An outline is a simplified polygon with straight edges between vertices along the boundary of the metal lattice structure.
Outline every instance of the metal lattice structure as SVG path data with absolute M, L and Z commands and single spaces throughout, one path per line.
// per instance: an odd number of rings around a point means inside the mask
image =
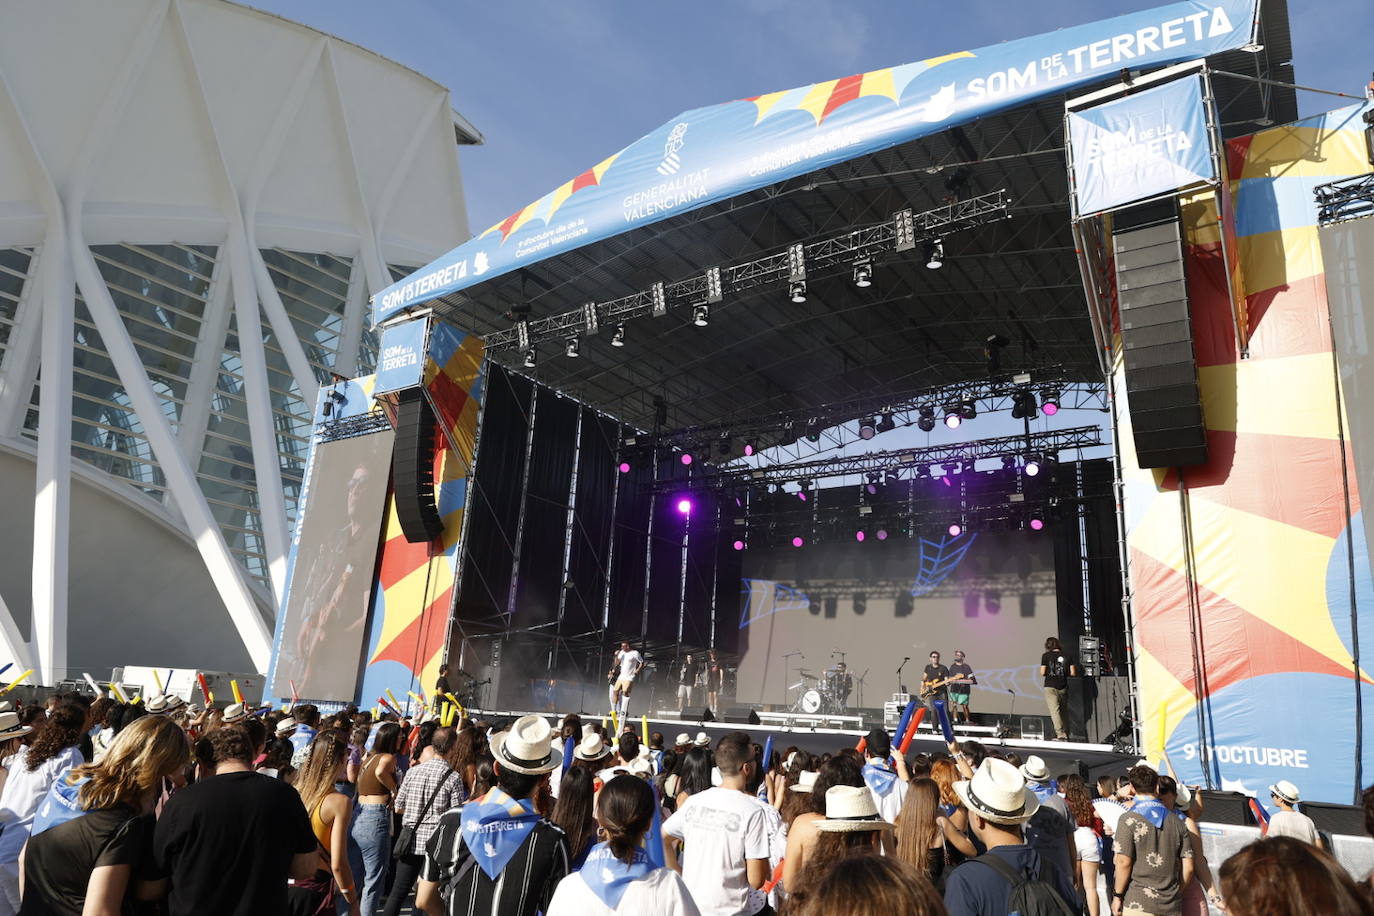
M 1314 194 L 1318 207 L 1318 222 L 1320 226 L 1332 225 L 1363 217 L 1374 216 L 1374 172 L 1321 185 L 1314 188 Z M 1369 129 L 1374 133 L 1374 124 Z
M 33 549 L 0 579 L 0 652 L 48 685 L 76 671 L 143 661 L 265 671 L 276 604 L 281 597 L 318 388 L 334 376 L 370 373 L 378 342 L 366 319 L 368 296 L 468 235 L 454 145 L 482 140 L 453 110 L 447 89 L 363 49 L 284 20 L 221 0 L 144 0 L 96 5 L 56 2 L 8 5 L 0 13 L 0 453 L 37 471 L 23 484 L 33 508 Z M 135 540 L 148 530 L 177 551 L 161 570 L 156 549 L 122 581 L 88 582 L 78 568 L 99 537 Z M 111 510 L 97 521 L 73 517 L 90 490 Z M 120 643 L 125 628 L 101 628 L 101 615 L 124 618 L 145 643 Z

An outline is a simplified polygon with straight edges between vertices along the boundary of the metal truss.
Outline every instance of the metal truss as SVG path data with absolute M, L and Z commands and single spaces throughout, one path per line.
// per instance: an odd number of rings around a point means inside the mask
M 329 421 L 321 424 L 317 432 L 317 441 L 323 443 L 358 437 L 384 431 L 391 428 L 391 423 L 385 412 L 379 409 L 346 418 Z
M 883 450 L 850 456 L 835 456 L 776 464 L 758 468 L 742 467 L 706 468 L 702 477 L 689 483 L 682 481 L 656 481 L 652 489 L 661 492 L 706 487 L 716 489 L 862 475 L 896 469 L 916 469 L 923 465 L 941 465 L 947 463 L 968 463 L 980 460 L 1028 454 L 1051 455 L 1063 451 L 1096 447 L 1104 444 L 1099 426 L 1081 426 L 1067 429 L 993 438 L 975 441 L 896 450 Z
M 1003 189 L 918 213 L 903 209 L 884 221 L 814 242 L 797 244 L 750 261 L 727 267 L 712 267 L 700 275 L 669 283 L 659 282 L 647 289 L 603 303 L 589 303 L 576 309 L 542 319 L 517 323 L 516 327 L 487 335 L 486 346 L 488 353 L 519 348 L 524 350 L 550 340 L 560 341 L 597 333 L 603 327 L 646 317 L 661 317 L 671 309 L 693 308 L 722 301 L 726 295 L 777 283 L 802 282 L 853 268 L 860 262 L 878 263 L 897 253 L 913 250 L 921 242 L 938 240 L 942 236 L 1011 217 L 1008 192 Z
M 1314 195 L 1318 208 L 1318 224 L 1323 227 L 1374 215 L 1374 172 L 1319 185 L 1314 188 Z

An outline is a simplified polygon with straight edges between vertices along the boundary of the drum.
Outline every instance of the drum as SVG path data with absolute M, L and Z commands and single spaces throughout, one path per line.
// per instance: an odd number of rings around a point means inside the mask
M 822 697 L 820 692 L 814 689 L 810 689 L 803 693 L 801 700 L 801 709 L 806 713 L 811 714 L 820 713 L 822 706 Z

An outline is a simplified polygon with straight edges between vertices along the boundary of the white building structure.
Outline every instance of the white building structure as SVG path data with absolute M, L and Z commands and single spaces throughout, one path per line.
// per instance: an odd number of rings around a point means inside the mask
M 44 0 L 0 5 L 0 660 L 46 684 L 127 664 L 263 671 L 267 667 L 273 619 L 283 585 L 317 388 L 331 378 L 371 372 L 377 345 L 367 317 L 369 295 L 468 238 L 456 147 L 482 139 L 452 108 L 448 90 L 392 61 L 312 29 L 222 0 Z

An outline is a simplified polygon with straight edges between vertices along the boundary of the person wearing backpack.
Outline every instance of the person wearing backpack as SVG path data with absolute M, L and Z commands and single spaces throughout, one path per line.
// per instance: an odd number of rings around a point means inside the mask
M 1011 763 L 995 758 L 986 758 L 970 780 L 954 782 L 954 790 L 969 813 L 969 824 L 988 852 L 963 863 L 950 874 L 945 893 L 945 903 L 950 916 L 1077 916 L 1077 895 L 1070 877 L 1025 842 L 1023 826 L 1041 806 L 1038 797 L 1026 784 L 1025 778 Z

